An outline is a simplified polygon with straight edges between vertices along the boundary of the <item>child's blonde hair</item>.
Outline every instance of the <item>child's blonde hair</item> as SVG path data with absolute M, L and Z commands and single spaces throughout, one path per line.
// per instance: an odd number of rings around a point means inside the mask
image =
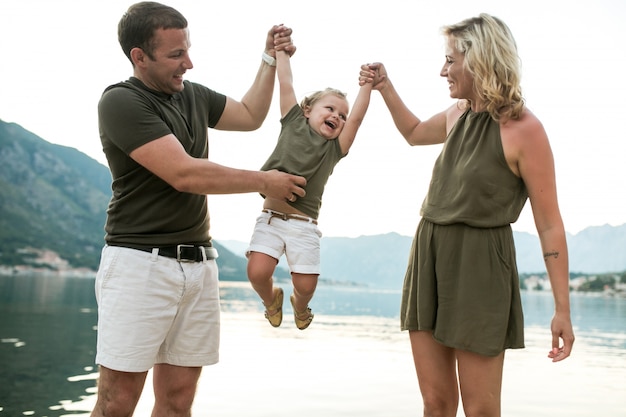
M 315 92 L 310 95 L 305 97 L 301 102 L 300 105 L 303 110 L 314 105 L 318 100 L 327 95 L 331 94 L 344 99 L 347 101 L 347 94 L 337 89 L 331 88 L 330 87 L 323 90 Z

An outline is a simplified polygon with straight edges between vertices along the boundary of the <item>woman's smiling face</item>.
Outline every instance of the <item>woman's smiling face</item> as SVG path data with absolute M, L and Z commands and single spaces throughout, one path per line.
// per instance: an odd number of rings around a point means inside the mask
M 455 45 L 455 41 L 452 37 L 448 37 L 446 49 L 446 61 L 440 73 L 441 76 L 446 78 L 448 82 L 451 98 L 464 99 L 473 100 L 475 95 L 474 88 L 474 78 L 466 68 L 464 64 L 465 58 L 464 54 L 457 49 Z

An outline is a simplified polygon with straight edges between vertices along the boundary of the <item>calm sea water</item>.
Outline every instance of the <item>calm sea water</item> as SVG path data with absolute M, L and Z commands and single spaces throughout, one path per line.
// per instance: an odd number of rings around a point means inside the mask
M 299 331 L 292 322 L 290 306 L 286 303 L 284 324 L 278 329 L 271 328 L 263 318 L 261 304 L 247 282 L 221 284 L 222 306 L 222 343 L 220 364 L 203 369 L 193 416 L 279 417 L 286 416 L 312 417 L 320 415 L 378 417 L 422 415 L 421 402 L 406 332 L 400 332 L 397 318 L 400 292 L 351 287 L 319 286 L 312 304 L 316 317 L 309 330 Z M 87 415 L 94 403 L 97 369 L 94 365 L 97 314 L 91 278 L 14 276 L 0 278 L 0 417 Z M 549 323 L 553 306 L 550 293 L 523 293 L 526 325 L 526 349 L 507 351 L 503 392 L 503 415 L 514 417 L 583 416 L 626 417 L 626 299 L 572 294 L 572 313 L 577 337 L 573 357 L 555 365 L 546 358 L 550 345 Z M 149 415 L 152 402 L 151 385 L 148 381 L 136 413 L 137 417 Z M 290 292 L 290 284 L 284 283 L 285 292 Z

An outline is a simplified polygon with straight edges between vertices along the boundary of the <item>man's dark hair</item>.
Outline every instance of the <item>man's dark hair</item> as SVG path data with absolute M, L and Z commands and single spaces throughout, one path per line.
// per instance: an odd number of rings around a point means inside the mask
M 153 53 L 156 47 L 154 40 L 154 34 L 157 29 L 183 29 L 187 27 L 188 23 L 185 17 L 174 8 L 155 2 L 141 2 L 130 6 L 126 13 L 122 17 L 118 25 L 118 39 L 123 51 L 131 62 L 130 51 L 137 47 L 143 50 L 150 59 L 154 58 Z

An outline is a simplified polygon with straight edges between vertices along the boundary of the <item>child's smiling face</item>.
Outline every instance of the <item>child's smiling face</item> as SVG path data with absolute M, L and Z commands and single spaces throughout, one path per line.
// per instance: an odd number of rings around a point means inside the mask
M 337 138 L 341 132 L 347 119 L 349 110 L 349 105 L 346 99 L 333 94 L 326 94 L 318 100 L 311 106 L 305 109 L 304 114 L 308 121 L 311 128 L 318 134 L 328 140 Z

